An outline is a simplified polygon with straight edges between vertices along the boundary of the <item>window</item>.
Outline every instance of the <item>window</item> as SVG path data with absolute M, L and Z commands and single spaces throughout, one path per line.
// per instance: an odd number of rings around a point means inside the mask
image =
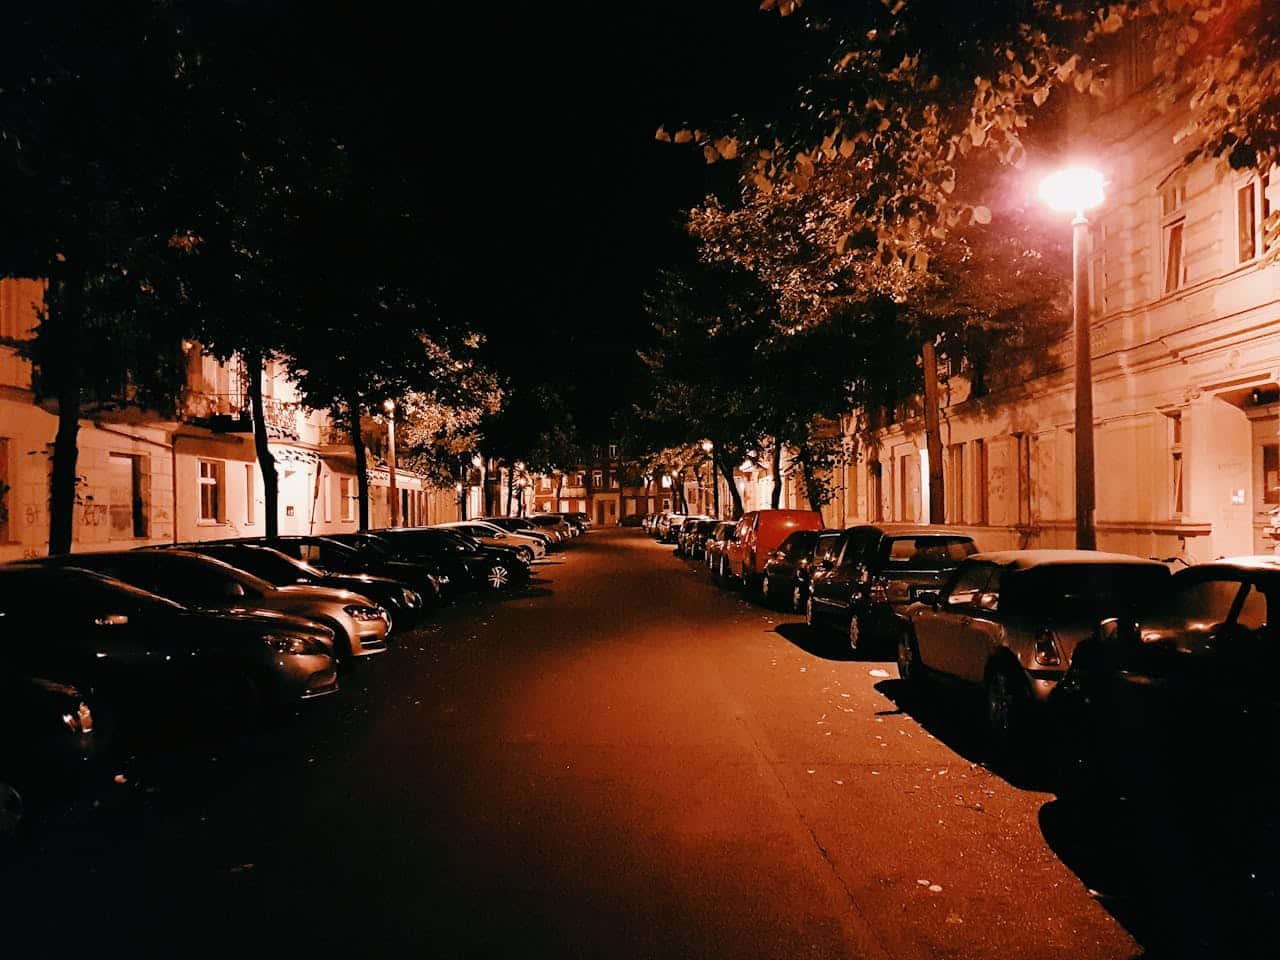
M 1267 623 L 1267 602 L 1265 594 L 1259 591 L 1256 587 L 1248 587 L 1248 593 L 1237 615 L 1236 621 L 1238 625 L 1250 630 L 1257 631 Z
M 8 542 L 10 537 L 9 517 L 13 507 L 12 489 L 8 483 L 8 438 L 0 438 L 0 543 Z
M 993 565 L 984 563 L 974 563 L 960 568 L 947 593 L 946 605 L 950 607 L 967 606 L 974 603 L 979 594 L 986 585 L 992 574 Z
M 350 521 L 354 519 L 355 501 L 354 479 L 346 476 L 339 478 L 340 506 L 340 516 L 343 521 Z
M 987 446 L 985 440 L 976 440 L 974 444 L 975 478 L 975 513 L 974 522 L 978 524 L 989 524 L 989 474 Z
M 1242 586 L 1241 582 L 1229 580 L 1203 580 L 1191 584 L 1167 597 L 1163 612 L 1186 622 L 1190 625 L 1197 624 L 1207 628 L 1226 621 L 1232 606 Z
M 603 484 L 603 474 L 601 470 L 594 470 L 591 475 L 593 488 L 600 488 Z
M 947 463 L 949 474 L 945 482 L 946 504 L 946 518 L 949 523 L 966 523 L 964 487 L 964 444 L 952 444 L 947 451 Z
M 1266 220 L 1271 216 L 1271 205 L 1268 195 L 1270 184 L 1268 175 L 1264 175 L 1239 187 L 1236 192 L 1236 249 L 1238 263 L 1245 263 L 1264 252 L 1267 248 L 1265 237 Z
M 618 448 L 616 444 L 610 444 L 608 447 L 608 455 L 611 460 L 617 458 L 618 454 Z
M 670 489 L 672 485 L 672 480 L 670 476 L 664 474 L 661 478 L 661 487 L 664 489 Z
M 868 518 L 877 521 L 883 520 L 883 474 L 881 462 L 877 460 L 868 463 Z
M 1186 278 L 1186 271 L 1184 255 L 1185 201 L 1185 183 L 1179 178 L 1166 184 L 1161 190 L 1160 197 L 1162 232 L 1163 282 L 1163 294 L 1172 293 L 1184 285 Z
M 1263 503 L 1269 505 L 1280 505 L 1280 444 L 1263 444 Z
M 542 491 L 550 491 L 552 488 L 551 478 L 547 476 L 541 476 L 539 479 L 539 489 Z
M 224 520 L 222 493 L 225 464 L 221 461 L 199 460 L 199 521 L 207 523 L 218 523 Z
M 1183 431 L 1182 416 L 1179 411 L 1168 415 L 1169 447 L 1169 465 L 1170 515 L 1175 518 L 1183 516 L 1185 503 L 1184 470 L 1182 437 Z
M 251 525 L 255 524 L 256 514 L 255 465 L 251 464 L 245 464 L 245 525 Z
M 331 484 L 331 478 L 327 477 L 323 477 L 320 481 L 323 500 L 323 518 L 326 523 L 332 521 L 332 507 Z M 322 468 L 317 464 L 317 471 Z

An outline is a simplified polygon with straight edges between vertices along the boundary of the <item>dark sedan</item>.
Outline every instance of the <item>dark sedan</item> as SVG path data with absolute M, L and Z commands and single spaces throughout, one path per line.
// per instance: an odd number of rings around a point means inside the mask
M 330 536 L 294 535 L 283 535 L 273 538 L 252 538 L 225 542 L 261 544 L 330 574 L 369 575 L 400 581 L 420 594 L 425 608 L 431 608 L 441 602 L 452 586 L 449 576 L 440 569 L 430 564 L 401 561 L 340 541 Z
M 785 602 L 791 610 L 799 612 L 805 609 L 808 596 L 809 582 L 815 568 L 834 556 L 833 551 L 842 536 L 840 531 L 803 530 L 792 533 L 769 557 L 765 565 L 761 591 L 766 603 Z
M 452 557 L 462 563 L 474 582 L 490 590 L 503 590 L 529 580 L 529 565 L 523 562 L 514 551 L 499 547 L 484 547 L 469 538 L 439 528 L 391 528 L 372 532 L 387 544 L 395 555 L 409 559 Z
M 393 621 L 414 622 L 422 613 L 424 604 L 420 594 L 400 581 L 370 574 L 339 574 L 320 569 L 262 544 L 212 541 L 179 545 L 183 549 L 217 559 L 260 578 L 278 587 L 302 584 L 347 590 L 369 598 L 389 612 Z
M 0 617 L 10 638 L 25 637 L 29 642 L 8 644 L 6 656 L 15 669 L 30 675 L 54 676 L 80 688 L 94 691 L 121 718 L 155 722 L 151 707 L 178 704 L 184 720 L 192 719 L 186 703 L 193 698 L 212 716 L 230 712 L 243 715 L 335 692 L 339 684 L 331 651 L 332 633 L 314 622 L 269 612 L 198 612 L 118 580 L 82 569 L 41 564 L 0 565 Z
M 832 626 L 848 637 L 849 647 L 856 652 L 867 641 L 884 644 L 895 643 L 905 621 L 902 614 L 920 591 L 937 590 L 964 559 L 978 551 L 970 536 L 936 527 L 883 528 L 872 524 L 847 528 L 833 548 L 832 557 L 823 560 L 811 578 L 805 618 L 810 627 Z

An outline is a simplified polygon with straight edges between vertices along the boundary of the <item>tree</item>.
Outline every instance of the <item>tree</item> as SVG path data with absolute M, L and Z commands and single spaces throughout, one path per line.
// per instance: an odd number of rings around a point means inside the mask
M 50 553 L 71 550 L 77 475 L 79 418 L 86 402 L 141 403 L 169 411 L 181 383 L 180 345 L 184 318 L 162 292 L 174 241 L 175 170 L 184 156 L 166 121 L 180 110 L 185 94 L 178 28 L 168 7 L 137 0 L 110 6 L 79 2 L 44 4 L 6 13 L 6 55 L 0 59 L 0 206 L 16 229 L 0 231 L 0 276 L 47 278 L 48 292 L 34 340 L 15 343 L 35 364 L 37 395 L 56 404 L 58 419 L 50 472 Z

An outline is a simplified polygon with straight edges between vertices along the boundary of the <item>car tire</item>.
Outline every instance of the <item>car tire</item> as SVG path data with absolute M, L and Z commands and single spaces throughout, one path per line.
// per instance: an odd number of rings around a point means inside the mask
M 985 722 L 988 746 L 993 758 L 998 761 L 1007 761 L 1016 756 L 1025 740 L 1029 718 L 1030 698 L 1023 678 L 1008 665 L 997 663 L 988 669 L 985 685 Z
M 805 607 L 805 592 L 802 584 L 798 583 L 793 588 L 791 595 L 791 605 L 792 611 L 798 613 L 803 611 Z
M 924 678 L 923 666 L 920 661 L 918 645 L 910 628 L 903 628 L 898 638 L 897 649 L 897 665 L 899 677 L 908 686 L 919 688 Z
M 531 563 L 535 560 L 533 549 L 526 547 L 521 547 L 518 555 L 526 562 Z
M 867 638 L 866 637 L 861 623 L 861 619 L 857 613 L 851 613 L 847 634 L 850 652 L 856 657 L 860 655 L 861 651 L 861 646 Z
M 495 563 L 489 567 L 486 573 L 485 582 L 488 589 L 495 591 L 499 591 L 508 587 L 511 582 L 511 572 L 504 563 Z

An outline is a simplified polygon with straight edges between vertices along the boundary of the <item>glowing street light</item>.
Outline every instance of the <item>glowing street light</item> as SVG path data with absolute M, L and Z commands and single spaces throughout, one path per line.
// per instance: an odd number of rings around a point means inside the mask
M 714 448 L 714 443 L 708 439 L 701 442 L 700 446 L 710 461 L 710 472 L 713 500 L 713 514 L 718 520 L 720 517 L 719 479 L 715 461 L 711 455 Z
M 383 408 L 387 415 L 388 425 L 388 461 L 389 489 L 388 493 L 392 528 L 399 526 L 399 500 L 397 488 L 396 473 L 395 409 L 396 405 L 393 399 L 384 400 Z
M 1105 199 L 1105 182 L 1102 173 L 1084 166 L 1072 166 L 1043 178 L 1039 190 L 1040 198 L 1054 211 L 1073 214 L 1073 322 L 1075 345 L 1075 401 L 1076 545 L 1078 549 L 1096 549 L 1093 411 L 1088 274 L 1088 221 L 1084 213 L 1101 205 Z

